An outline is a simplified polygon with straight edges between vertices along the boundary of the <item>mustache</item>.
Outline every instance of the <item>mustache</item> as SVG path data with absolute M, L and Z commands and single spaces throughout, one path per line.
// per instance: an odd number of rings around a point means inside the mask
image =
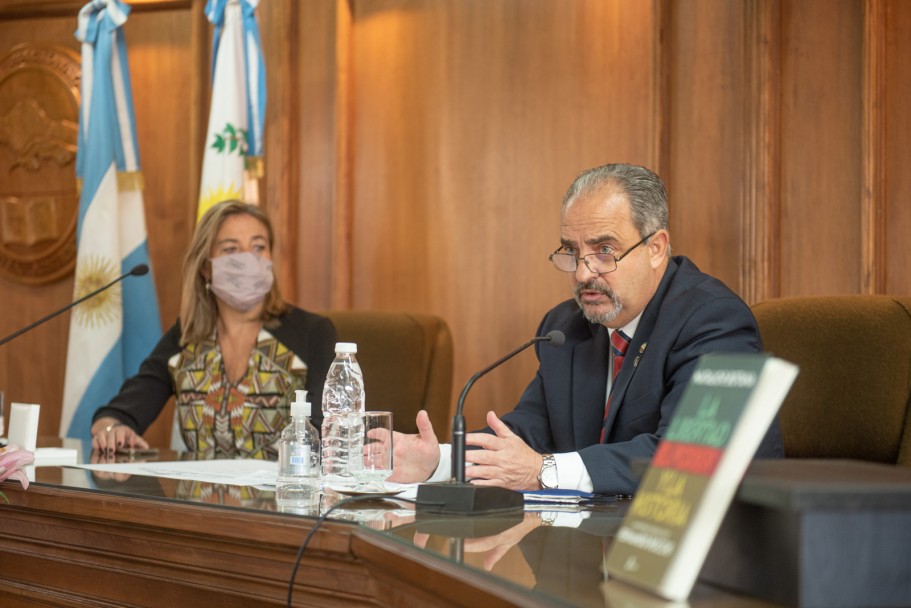
M 602 294 L 612 299 L 616 298 L 615 293 L 607 286 L 599 283 L 593 279 L 583 283 L 579 283 L 574 286 L 574 296 L 578 299 L 583 291 L 594 291 Z

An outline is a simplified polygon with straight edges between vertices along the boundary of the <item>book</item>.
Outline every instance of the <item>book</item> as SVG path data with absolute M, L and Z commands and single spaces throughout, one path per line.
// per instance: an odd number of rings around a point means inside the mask
M 740 481 L 797 375 L 798 366 L 766 354 L 717 353 L 702 356 L 683 394 L 667 431 L 661 441 L 608 553 L 606 567 L 611 577 L 644 589 L 669 600 L 682 601 L 688 598 Z

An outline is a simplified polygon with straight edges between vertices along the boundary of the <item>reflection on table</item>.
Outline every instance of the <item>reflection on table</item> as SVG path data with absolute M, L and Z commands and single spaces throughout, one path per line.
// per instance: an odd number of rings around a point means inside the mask
M 264 605 L 280 605 L 282 580 L 287 580 L 295 551 L 318 517 L 328 515 L 327 536 L 315 540 L 307 550 L 294 598 L 311 598 L 322 589 L 332 597 L 341 590 L 355 597 L 376 597 L 387 584 L 394 597 L 426 584 L 428 591 L 413 591 L 412 599 L 424 601 L 429 597 L 438 605 L 464 605 L 463 594 L 493 593 L 508 605 L 602 606 L 640 608 L 669 605 L 645 594 L 640 594 L 612 581 L 607 582 L 603 564 L 605 552 L 618 528 L 630 502 L 621 499 L 586 509 L 563 508 L 493 516 L 446 516 L 421 512 L 412 503 L 393 497 L 349 497 L 330 491 L 316 493 L 306 504 L 284 504 L 271 489 L 133 475 L 113 475 L 81 469 L 50 466 L 35 470 L 35 487 L 28 491 L 35 505 L 58 505 L 38 500 L 46 490 L 50 499 L 62 489 L 77 502 L 84 498 L 74 490 L 104 495 L 97 500 L 86 494 L 87 505 L 111 497 L 124 497 L 124 501 L 115 500 L 116 509 L 129 509 L 120 502 L 141 508 L 122 531 L 120 522 L 102 523 L 89 542 L 104 542 L 104 533 L 114 529 L 118 535 L 131 536 L 134 524 L 139 524 L 142 539 L 148 526 L 163 526 L 153 536 L 164 544 L 195 543 L 189 535 L 200 534 L 200 545 L 214 552 L 224 541 L 211 535 L 231 534 L 229 557 L 236 559 L 250 548 L 269 557 L 258 570 L 241 559 L 236 566 L 253 589 L 271 588 L 272 600 L 257 599 Z M 767 604 L 699 586 L 689 602 L 694 608 L 717 605 L 762 606 Z M 112 455 L 109 462 L 174 461 L 193 457 L 163 450 L 153 458 Z M 339 537 L 338 523 L 354 522 L 364 535 L 352 534 L 348 542 Z M 364 587 L 364 569 L 369 572 L 386 569 L 385 573 Z M 282 558 L 271 556 L 280 542 Z M 166 528 L 179 524 L 172 537 Z M 164 515 L 150 517 L 142 512 L 160 512 Z M 72 521 L 72 515 L 64 513 L 62 522 Z M 338 574 L 352 568 L 359 574 Z M 424 574 L 414 574 L 416 568 L 424 568 Z

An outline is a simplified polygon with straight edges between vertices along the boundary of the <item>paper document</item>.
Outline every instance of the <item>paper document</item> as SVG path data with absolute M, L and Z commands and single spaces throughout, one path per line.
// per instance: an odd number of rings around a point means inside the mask
M 37 466 L 48 466 L 75 465 L 78 460 L 78 451 L 74 448 L 60 448 L 50 447 L 46 448 L 42 447 L 34 450 L 34 464 Z
M 100 464 L 73 465 L 79 468 L 97 471 L 122 474 L 160 477 L 173 479 L 246 486 L 275 486 L 279 467 L 276 462 L 261 460 L 247 459 L 229 460 L 222 460 L 184 461 L 146 462 L 136 463 Z
M 574 490 L 568 490 L 553 489 L 549 490 L 543 490 L 527 491 L 523 492 L 525 503 L 570 504 L 575 505 L 592 499 L 594 495 L 591 493 Z

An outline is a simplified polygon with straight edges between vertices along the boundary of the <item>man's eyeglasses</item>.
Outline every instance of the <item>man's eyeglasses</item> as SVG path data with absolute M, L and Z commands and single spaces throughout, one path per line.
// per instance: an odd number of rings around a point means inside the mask
M 565 272 L 575 272 L 578 267 L 578 261 L 582 260 L 590 271 L 597 274 L 604 274 L 616 271 L 617 263 L 638 247 L 650 239 L 658 231 L 655 231 L 645 237 L 618 256 L 608 253 L 593 253 L 580 257 L 567 253 L 561 253 L 562 246 L 549 255 L 549 259 L 558 270 Z

